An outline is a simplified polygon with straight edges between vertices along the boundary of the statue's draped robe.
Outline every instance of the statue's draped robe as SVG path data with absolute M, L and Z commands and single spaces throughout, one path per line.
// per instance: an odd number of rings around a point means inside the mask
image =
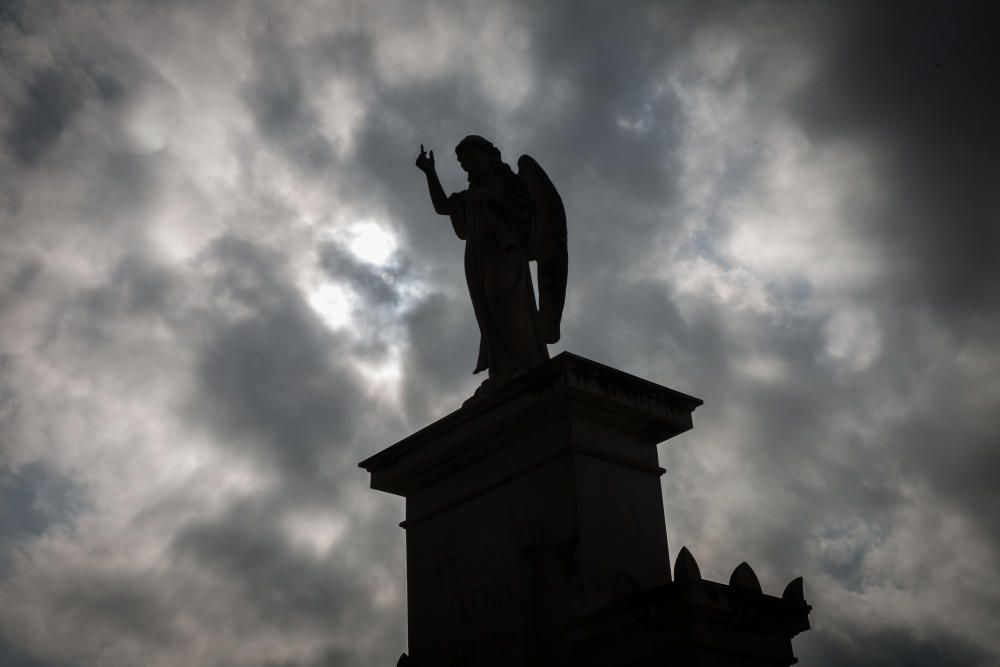
M 488 369 L 490 377 L 534 367 L 549 357 L 538 328 L 538 314 L 528 261 L 528 246 L 532 231 L 531 203 L 528 193 L 520 179 L 509 169 L 493 171 L 484 183 L 472 183 L 468 189 L 450 196 L 451 219 L 456 235 L 465 241 L 465 270 L 467 282 L 481 337 L 478 360 L 474 373 Z

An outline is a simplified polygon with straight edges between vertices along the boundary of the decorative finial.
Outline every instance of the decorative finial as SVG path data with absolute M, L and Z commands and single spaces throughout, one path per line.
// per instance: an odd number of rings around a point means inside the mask
M 686 547 L 682 547 L 676 557 L 674 569 L 674 580 L 678 582 L 700 581 L 702 579 L 699 566 L 691 553 Z
M 782 597 L 785 600 L 799 602 L 805 602 L 803 587 L 803 577 L 797 577 L 790 582 L 785 588 Z
M 757 576 L 749 565 L 744 561 L 735 568 L 730 578 L 729 585 L 734 588 L 750 591 L 758 593 L 762 593 L 762 589 Z

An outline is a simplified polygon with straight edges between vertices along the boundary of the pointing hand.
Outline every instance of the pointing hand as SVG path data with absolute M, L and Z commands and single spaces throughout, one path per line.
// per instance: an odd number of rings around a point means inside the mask
M 415 163 L 418 169 L 426 173 L 430 173 L 434 171 L 435 167 L 433 151 L 430 151 L 429 156 L 425 151 L 423 144 L 420 144 L 420 153 L 417 158 Z

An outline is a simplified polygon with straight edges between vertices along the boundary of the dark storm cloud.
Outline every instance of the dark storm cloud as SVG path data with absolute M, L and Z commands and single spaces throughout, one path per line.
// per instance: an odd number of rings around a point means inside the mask
M 421 378 L 421 382 L 406 386 L 406 401 L 409 420 L 415 423 L 425 421 L 434 414 L 441 397 L 451 395 L 457 388 L 470 385 L 478 354 L 479 334 L 471 307 L 464 298 L 450 297 L 442 293 L 435 293 L 417 303 L 404 314 L 409 352 L 406 358 L 406 376 Z
M 178 555 L 189 556 L 239 589 L 237 595 L 248 604 L 258 621 L 275 627 L 301 629 L 303 622 L 318 629 L 351 622 L 354 618 L 372 613 L 367 607 L 368 596 L 354 573 L 336 558 L 316 558 L 295 550 L 283 534 L 276 530 L 275 506 L 255 501 L 248 506 L 236 505 L 217 521 L 206 521 L 187 526 L 175 537 L 173 547 Z
M 602 15 L 600 21 L 588 21 L 588 10 L 545 4 L 528 9 L 518 8 L 513 12 L 532 26 L 531 66 L 537 85 L 501 125 L 487 82 L 476 80 L 474 75 L 449 73 L 418 84 L 405 81 L 381 88 L 378 102 L 367 113 L 357 139 L 356 160 L 370 182 L 367 188 L 409 234 L 411 252 L 447 263 L 447 235 L 437 233 L 436 217 L 430 211 L 421 177 L 404 157 L 414 155 L 421 142 L 434 151 L 446 191 L 465 189 L 465 175 L 456 169 L 453 149 L 462 136 L 473 131 L 493 140 L 513 167 L 521 151 L 531 151 L 562 190 L 576 195 L 566 200 L 575 234 L 570 237 L 581 267 L 595 257 L 634 251 L 630 243 L 649 229 L 672 222 L 643 209 L 643 203 L 671 198 L 676 172 L 673 153 L 681 127 L 677 103 L 662 81 L 675 44 L 664 36 L 675 31 L 667 15 L 655 9 Z M 602 193 L 621 190 L 624 197 L 611 203 Z M 473 20 L 468 26 L 472 38 L 481 27 Z M 664 29 L 663 33 L 640 28 L 651 23 Z M 501 128 L 516 128 L 517 136 L 504 136 Z M 511 55 L 500 53 L 500 62 L 510 61 Z M 622 127 L 633 120 L 639 129 Z
M 304 54 L 287 44 L 288 32 L 279 27 L 282 20 L 280 14 L 273 13 L 255 38 L 253 78 L 244 85 L 242 95 L 262 135 L 275 146 L 293 163 L 308 171 L 321 170 L 331 163 L 333 148 L 320 129 L 318 117 L 308 90 L 310 82 L 304 79 Z
M 1000 533 L 1000 506 L 996 503 L 997 490 L 995 470 L 1000 470 L 1000 450 L 997 446 L 997 430 L 992 414 L 980 410 L 975 397 L 970 397 L 962 377 L 947 371 L 937 371 L 927 379 L 939 385 L 939 393 L 935 393 L 933 401 L 918 403 L 920 409 L 908 420 L 893 424 L 887 436 L 893 442 L 907 443 L 906 456 L 899 465 L 907 474 L 925 481 L 934 489 L 939 500 L 949 510 L 969 519 L 987 541 Z M 1000 561 L 1000 544 L 993 542 L 991 552 Z M 984 401 L 996 403 L 996 396 L 985 396 Z M 941 414 L 949 415 L 947 420 L 936 418 Z
M 995 83 L 995 63 L 1000 55 L 994 24 L 984 7 L 937 2 L 908 3 L 905 11 L 886 3 L 861 3 L 838 8 L 828 25 L 817 73 L 795 104 L 798 117 L 811 134 L 824 141 L 859 140 L 873 149 L 879 160 L 879 184 L 885 204 L 867 220 L 872 240 L 882 248 L 894 277 L 896 297 L 933 306 L 944 317 L 982 318 L 984 304 L 1000 300 L 1000 278 L 997 261 L 1000 244 L 1000 196 L 997 191 L 1000 173 L 996 150 L 1000 143 L 1000 92 Z
M 574 279 L 590 283 L 591 288 L 585 292 L 567 295 L 573 308 L 566 313 L 567 326 L 571 327 L 574 349 L 583 354 L 605 359 L 621 365 L 636 364 L 629 372 L 640 372 L 640 368 L 660 360 L 670 360 L 673 372 L 698 383 L 691 391 L 707 393 L 712 389 L 702 384 L 706 379 L 723 376 L 728 372 L 724 333 L 725 323 L 720 319 L 721 314 L 711 309 L 706 309 L 687 319 L 682 317 L 671 297 L 669 287 L 657 281 L 621 281 L 599 269 L 587 275 L 598 264 L 581 258 L 572 269 Z M 605 327 L 591 327 L 584 324 L 589 319 L 586 314 L 600 311 L 605 315 Z M 694 379 L 704 372 L 704 378 Z
M 4 136 L 4 143 L 12 155 L 26 167 L 36 163 L 59 138 L 70 120 L 84 100 L 83 86 L 68 73 L 54 68 L 39 71 L 27 84 L 25 98 L 13 113 Z
M 289 275 L 283 260 L 257 240 L 222 236 L 190 265 L 164 264 L 146 236 L 178 153 L 135 145 L 132 100 L 148 92 L 157 103 L 174 92 L 153 71 L 132 66 L 100 42 L 101 30 L 91 30 L 88 38 L 74 41 L 80 57 L 61 55 L 53 38 L 54 67 L 17 71 L 24 86 L 7 83 L 2 137 L 11 216 L 2 223 L 52 233 L 47 249 L 3 274 L 5 330 L 14 333 L 37 321 L 40 336 L 9 355 L 23 378 L 33 349 L 45 358 L 42 367 L 70 374 L 87 395 L 84 403 L 52 399 L 44 422 L 58 414 L 63 423 L 98 424 L 80 436 L 85 448 L 106 445 L 107 429 L 143 429 L 152 421 L 128 411 L 137 393 L 146 396 L 151 407 L 193 365 L 192 396 L 176 396 L 181 408 L 171 419 L 195 430 L 202 426 L 235 463 L 248 461 L 273 470 L 275 491 L 267 510 L 250 512 L 236 501 L 223 501 L 223 524 L 206 519 L 179 525 L 170 512 L 186 512 L 191 500 L 170 492 L 142 510 L 115 543 L 113 552 L 143 558 L 136 531 L 150 529 L 175 545 L 180 561 L 153 566 L 165 578 L 108 572 L 86 552 L 69 549 L 61 565 L 46 565 L 43 558 L 19 558 L 16 569 L 7 569 L 7 554 L 36 548 L 43 540 L 72 541 L 65 530 L 86 507 L 63 479 L 40 462 L 6 470 L 9 439 L 50 428 L 30 419 L 7 428 L 19 402 L 16 394 L 3 397 L 2 551 L 5 625 L 0 661 L 14 665 L 57 665 L 43 656 L 73 655 L 74 666 L 128 654 L 130 644 L 162 656 L 187 651 L 188 638 L 173 622 L 199 609 L 177 601 L 177 591 L 185 591 L 184 559 L 193 560 L 213 579 L 231 580 L 237 587 L 227 604 L 251 610 L 252 624 L 294 626 L 289 636 L 339 635 L 344 626 L 370 639 L 388 632 L 399 646 L 400 621 L 375 612 L 358 563 L 396 563 L 394 532 L 364 530 L 365 518 L 349 519 L 363 534 L 321 561 L 304 555 L 278 529 L 279 521 L 296 512 L 345 511 L 360 485 L 352 446 L 360 428 L 377 442 L 387 441 L 382 424 L 367 426 L 367 389 L 352 369 L 348 343 L 324 328 Z M 298 54 L 284 52 L 264 36 L 255 52 L 261 64 L 240 92 L 266 140 L 310 170 L 328 163 L 331 149 L 317 129 L 308 83 L 296 80 Z M 316 660 L 287 661 L 291 664 L 341 664 L 367 650 L 355 643 L 321 649 Z M 115 417 L 106 423 L 98 409 L 102 393 L 128 387 Z M 366 502 L 365 517 L 392 526 L 400 519 L 384 513 L 385 504 Z M 39 636 L 32 635 L 32 606 L 57 619 Z M 125 455 L 102 453 L 114 468 L 145 454 L 147 441 Z M 122 494 L 141 481 L 121 473 L 109 485 Z M 48 436 L 58 440 L 71 430 L 61 425 Z M 47 25 L 33 9 L 30 26 Z M 32 573 L 47 566 L 55 569 L 35 580 Z M 247 193 L 253 202 L 267 201 L 267 194 Z M 98 474 L 95 494 L 109 489 Z M 165 467 L 152 460 L 149 468 L 159 474 Z M 71 253 L 59 255 L 59 244 L 71 246 Z M 225 664 L 225 655 L 205 658 Z
M 599 182 L 604 187 L 638 199 L 670 200 L 674 183 L 672 153 L 682 129 L 677 102 L 662 80 L 679 45 L 678 17 L 671 9 L 648 4 L 634 11 L 609 14 L 597 5 L 581 6 L 576 3 L 544 3 L 532 8 L 534 66 L 542 85 L 517 115 L 524 125 L 534 130 L 527 145 L 541 145 L 557 156 L 578 155 L 578 159 L 564 165 L 566 175 L 576 175 Z M 557 121 L 539 122 L 534 116 L 553 102 L 548 98 L 557 94 L 566 96 Z
M 170 86 L 140 54 L 94 30 L 79 38 L 53 41 L 41 64 L 30 55 L 50 31 L 60 31 L 59 13 L 47 20 L 46 9 L 37 3 L 26 10 L 26 34 L 7 31 L 5 39 L 12 38 L 12 45 L 1 54 L 8 76 L 3 83 L 8 102 L 0 109 L 4 160 L 0 158 L 0 199 L 5 210 L 2 223 L 11 230 L 29 226 L 41 235 L 70 238 L 78 235 L 95 244 L 100 233 L 116 234 L 105 246 L 109 249 L 132 242 L 144 233 L 143 223 L 157 204 L 170 163 L 170 157 L 137 144 L 127 124 L 137 104 L 151 94 L 171 94 Z M 69 218 L 74 224 L 63 224 Z
M 268 461 L 277 463 L 290 476 L 310 478 L 316 471 L 318 457 L 330 447 L 344 446 L 355 436 L 363 391 L 358 378 L 336 353 L 345 343 L 329 333 L 283 274 L 279 260 L 247 240 L 224 237 L 214 243 L 204 259 L 213 275 L 210 290 L 221 301 L 232 300 L 239 308 L 233 316 L 214 323 L 199 356 L 198 375 L 201 386 L 195 411 L 229 436 L 225 439 L 256 446 Z
M 366 510 L 367 519 L 353 519 L 352 544 L 318 557 L 291 543 L 281 527 L 288 516 L 347 508 L 348 496 L 360 491 L 351 442 L 360 428 L 378 441 L 388 439 L 367 423 L 362 407 L 366 390 L 345 363 L 346 342 L 326 330 L 289 280 L 284 258 L 246 239 L 227 236 L 216 240 L 189 268 L 184 276 L 135 253 L 127 255 L 108 271 L 101 284 L 78 289 L 72 309 L 64 316 L 59 338 L 70 337 L 84 354 L 100 356 L 123 346 L 122 333 L 143 322 L 158 322 L 182 337 L 203 342 L 196 350 L 194 404 L 185 405 L 185 419 L 206 425 L 235 462 L 254 460 L 273 470 L 276 479 L 250 501 L 238 499 L 223 505 L 221 518 L 200 518 L 178 526 L 170 541 L 177 560 L 172 565 L 169 584 L 155 577 L 142 581 L 86 571 L 44 586 L 37 594 L 57 606 L 68 624 L 88 627 L 93 636 L 115 635 L 167 653 L 187 641 L 171 621 L 180 615 L 174 590 L 187 586 L 183 568 L 190 563 L 220 583 L 218 594 L 242 611 L 231 616 L 233 630 L 261 624 L 300 633 L 325 633 L 332 627 L 362 629 L 366 622 L 387 612 L 373 608 L 356 559 L 396 548 L 394 532 L 364 529 L 368 521 L 396 525 L 395 511 L 380 503 Z M 0 494 L 18 522 L 0 538 L 0 547 L 7 547 L 8 539 L 41 534 L 55 522 L 65 522 L 81 509 L 77 495 L 59 490 L 69 483 L 34 463 L 2 478 Z M 187 505 L 183 498 L 167 498 L 137 514 L 132 526 L 158 526 Z M 344 659 L 346 648 L 330 645 L 316 664 L 334 664 Z M 377 632 L 399 634 L 398 620 L 384 618 Z M 11 658 L 33 664 L 27 654 L 12 649 Z
M 20 396 L 12 370 L 13 364 L 13 356 L 6 354 L 0 354 L 0 438 L 4 441 L 11 441 L 14 436 L 14 430 L 19 411 Z M 6 463 L 0 458 L 0 465 Z
M 10 667 L 70 667 L 66 662 L 47 660 L 34 658 L 25 654 L 15 646 L 5 641 L 2 635 L 0 635 L 0 663 Z
M 427 271 L 449 277 L 453 281 L 461 276 L 461 247 L 446 219 L 435 215 L 430 206 L 422 176 L 412 165 L 421 144 L 433 151 L 446 190 L 450 192 L 466 189 L 465 174 L 458 171 L 453 150 L 458 141 L 473 128 L 487 137 L 496 133 L 483 119 L 488 117 L 489 104 L 474 84 L 449 76 L 420 85 L 405 83 L 387 87 L 380 92 L 378 104 L 369 109 L 356 135 L 352 169 L 345 176 L 365 204 L 385 210 L 393 224 L 404 232 L 407 255 L 413 256 L 413 263 Z
M 398 267 L 384 268 L 359 259 L 338 243 L 328 242 L 319 247 L 319 261 L 322 268 L 330 277 L 339 281 L 346 281 L 359 295 L 367 308 L 398 305 L 400 297 L 396 284 L 404 271 Z
M 163 165 L 163 156 L 152 154 L 143 154 L 127 150 L 115 151 L 94 160 L 90 166 L 92 178 L 85 192 L 80 212 L 100 224 L 128 225 L 156 204 L 155 198 L 160 192 L 159 174 Z
M 129 252 L 119 259 L 96 284 L 77 286 L 68 296 L 64 296 L 42 342 L 42 349 L 54 357 L 79 355 L 83 366 L 94 364 L 98 367 L 90 371 L 96 374 L 108 368 L 95 362 L 100 359 L 109 362 L 121 354 L 121 349 L 127 345 L 122 332 L 132 327 L 155 326 L 165 324 L 174 327 L 184 305 L 179 292 L 183 277 L 153 259 L 139 252 Z M 140 348 L 146 347 L 145 341 L 135 341 Z M 145 365 L 134 359 L 132 364 L 138 367 Z
M 352 664 L 353 656 L 351 651 L 343 648 L 335 647 L 329 650 L 316 660 L 307 663 L 282 661 L 274 662 L 269 662 L 263 667 L 340 667 L 344 665 Z
M 883 3 L 864 3 L 835 9 L 822 39 L 815 76 L 794 102 L 796 117 L 818 142 L 849 141 L 865 146 L 875 158 L 880 198 L 874 209 L 862 212 L 865 233 L 882 255 L 886 279 L 859 298 L 877 304 L 888 344 L 872 382 L 888 381 L 892 393 L 910 397 L 914 409 L 880 436 L 887 451 L 880 465 L 865 467 L 879 471 L 899 470 L 905 480 L 933 490 L 933 502 L 943 514 L 954 513 L 970 523 L 996 559 L 999 518 L 995 484 L 985 471 L 997 469 L 995 429 L 985 417 L 1000 398 L 989 386 L 969 389 L 970 378 L 986 373 L 995 350 L 1000 321 L 995 305 L 999 298 L 1000 201 L 996 186 L 1000 179 L 996 150 L 1000 145 L 1000 97 L 991 63 L 998 59 L 997 43 L 985 14 L 970 6 L 960 8 L 944 3 L 913 3 L 903 13 Z M 986 655 L 962 638 L 955 637 L 926 645 L 926 664 L 987 664 Z M 919 635 L 902 628 L 894 637 L 877 640 L 888 664 L 909 664 L 920 645 Z M 928 314 L 933 325 L 949 332 L 943 343 L 946 349 L 929 351 L 911 332 L 927 326 Z M 863 502 L 856 511 L 867 512 L 874 504 Z M 942 364 L 941 352 L 952 357 Z M 955 362 L 964 355 L 972 361 Z M 912 387 L 928 388 L 918 394 Z M 891 477 L 880 484 L 892 486 Z
M 678 314 L 670 287 L 654 281 L 631 283 L 621 277 L 619 267 L 637 254 L 651 229 L 668 228 L 677 220 L 663 213 L 676 189 L 677 145 L 685 120 L 672 91 L 657 89 L 659 69 L 667 70 L 698 28 L 717 20 L 728 27 L 755 16 L 749 9 L 738 20 L 709 8 L 704 18 L 694 11 L 626 13 L 589 22 L 581 9 L 571 21 L 556 5 L 544 5 L 533 15 L 534 73 L 547 85 L 512 114 L 524 122 L 522 143 L 541 159 L 567 197 L 571 215 L 572 281 L 567 327 L 576 351 L 639 368 L 644 358 L 698 387 L 696 392 L 711 398 L 706 419 L 727 419 L 726 404 L 736 403 L 753 416 L 739 453 L 763 480 L 790 486 L 799 497 L 849 515 L 865 514 L 879 522 L 890 522 L 891 510 L 905 501 L 894 491 L 892 454 L 871 455 L 874 443 L 839 426 L 853 413 L 866 411 L 852 380 L 835 377 L 823 359 L 822 320 L 808 318 L 790 323 L 703 308 L 687 320 Z M 376 182 L 379 202 L 410 232 L 410 252 L 458 265 L 438 244 L 449 234 L 428 233 L 418 226 L 435 217 L 426 211 L 413 213 L 411 203 L 426 201 L 422 182 L 415 183 L 409 162 L 398 159 L 427 135 L 447 143 L 434 145 L 447 190 L 464 188 L 460 174 L 447 174 L 451 143 L 469 127 L 491 137 L 504 148 L 505 141 L 490 124 L 490 100 L 471 81 L 450 75 L 418 86 L 405 84 L 383 90 L 380 104 L 367 116 L 357 144 L 357 159 Z M 755 540 L 775 570 L 799 566 L 806 557 L 801 546 L 792 544 L 809 520 L 789 508 L 768 522 L 750 507 L 741 524 L 753 527 L 739 543 Z M 428 359 L 420 364 L 424 377 L 461 375 L 461 365 L 445 354 L 435 359 L 433 339 L 443 330 L 446 302 L 443 297 L 426 301 L 411 312 L 413 349 Z M 776 389 L 747 379 L 732 364 L 742 354 L 776 353 L 796 372 L 788 385 Z M 818 76 L 801 95 L 824 113 L 836 115 L 840 97 L 853 103 L 865 97 L 850 89 L 838 95 L 837 83 L 855 86 L 851 67 L 839 77 Z M 738 68 L 734 84 L 775 76 L 767 70 L 780 67 L 781 49 L 752 44 L 750 61 Z M 761 151 L 748 149 L 726 169 L 724 196 L 740 191 L 759 164 Z M 849 588 L 859 587 L 860 552 L 850 560 L 829 562 L 831 574 Z M 562 83 L 568 101 L 556 124 L 536 118 Z M 808 447 L 820 434 L 846 458 L 872 462 L 865 474 L 819 447 Z M 789 20 L 790 26 L 822 32 L 823 12 Z M 737 341 L 728 331 L 737 320 L 758 332 L 752 340 Z M 844 134 L 877 148 L 882 139 L 849 127 Z M 822 471 L 821 483 L 799 481 L 794 470 Z M 841 57 L 843 42 L 827 42 L 833 62 Z M 919 127 L 903 140 L 909 149 L 928 127 Z M 602 326 L 595 328 L 587 313 L 603 312 Z M 572 162 L 545 161 L 544 155 L 573 156 Z M 848 42 L 857 37 L 849 28 L 837 35 Z M 915 99 L 902 99 L 896 112 L 903 112 Z M 853 56 L 860 72 L 865 56 Z M 923 192 L 933 192 L 938 184 L 926 183 Z M 828 94 L 839 98 L 830 105 L 823 101 Z M 505 158 L 513 163 L 517 154 L 505 151 Z M 901 195 L 915 185 L 905 183 Z M 887 212 L 901 219 L 907 213 Z
M 15 470 L 0 472 L 0 496 L 4 500 L 0 505 L 0 537 L 15 537 L 20 533 L 35 535 L 41 534 L 52 522 L 68 520 L 78 503 L 76 499 L 80 492 L 70 480 L 55 473 L 39 462 L 33 462 Z
M 412 279 L 413 267 L 392 260 L 385 266 L 378 266 L 358 258 L 338 243 L 328 242 L 318 248 L 320 266 L 329 277 L 352 288 L 357 297 L 354 326 L 362 333 L 361 339 L 352 346 L 353 353 L 364 356 L 383 356 L 390 341 L 402 341 L 406 343 L 405 370 L 406 376 L 421 377 L 421 383 L 405 387 L 407 415 L 412 424 L 432 419 L 438 400 L 454 392 L 456 388 L 470 383 L 478 349 L 478 331 L 471 306 L 465 299 L 439 292 L 404 299 L 400 288 Z M 397 253 L 397 257 L 412 257 L 412 253 Z
M 310 6 L 186 5 L 179 9 L 63 11 L 58 4 L 4 3 L 2 146 L 4 227 L 19 230 L 3 248 L 3 373 L 48 393 L 61 372 L 68 387 L 28 413 L 37 392 L 0 391 L 3 445 L 29 433 L 47 445 L 18 449 L 42 460 L 6 470 L 1 480 L 0 543 L 31 554 L 1 585 L 25 581 L 24 619 L 50 617 L 69 631 L 37 639 L 5 615 L 0 662 L 35 666 L 82 645 L 80 664 L 99 662 L 122 635 L 134 636 L 165 664 L 189 664 L 191 642 L 207 644 L 202 661 L 234 662 L 242 644 L 279 627 L 274 653 L 253 659 L 277 667 L 391 663 L 405 645 L 402 602 L 376 605 L 373 580 L 403 570 L 398 500 L 367 492 L 353 463 L 455 407 L 480 379 L 471 377 L 478 337 L 462 273 L 462 243 L 428 203 L 425 183 L 412 164 L 420 143 L 434 150 L 446 191 L 465 188 L 452 148 L 469 131 L 492 138 L 512 166 L 522 151 L 536 156 L 562 193 L 570 218 L 570 285 L 562 346 L 704 398 L 694 433 L 665 449 L 667 516 L 673 545 L 692 544 L 704 571 L 720 581 L 744 557 L 768 583 L 805 573 L 815 630 L 796 639 L 796 650 L 809 664 L 989 664 L 988 622 L 960 615 L 998 609 L 986 579 L 996 553 L 995 369 L 997 208 L 991 23 L 942 4 L 744 5 L 657 3 L 610 10 L 594 4 L 550 2 L 466 7 L 370 3 L 330 17 Z M 726 214 L 735 197 L 757 192 L 770 159 L 762 118 L 806 134 L 809 160 L 846 144 L 869 158 L 878 202 L 841 207 L 837 240 L 856 231 L 882 262 L 875 282 L 860 289 L 810 284 L 810 274 L 759 278 L 769 302 L 757 309 L 711 294 L 714 284 L 681 290 L 668 263 L 699 255 L 720 272 L 739 268 L 724 244 L 743 218 Z M 148 496 L 126 495 L 145 479 L 95 474 L 97 498 L 142 497 L 130 524 L 109 529 L 139 558 L 157 545 L 170 555 L 152 567 L 167 578 L 110 577 L 62 532 L 87 507 L 44 456 L 90 472 L 139 458 L 140 468 L 159 473 L 220 453 L 233 467 L 265 471 L 253 491 L 227 489 L 227 469 L 201 471 L 214 482 L 210 512 L 192 480 L 149 485 Z M 682 94 L 746 93 L 745 116 L 722 126 L 720 174 L 693 215 L 682 183 L 705 185 L 685 171 L 707 148 L 691 141 L 700 124 Z M 371 219 L 399 235 L 399 252 L 383 268 L 297 229 L 295 220 Z M 833 315 L 869 311 L 883 342 L 870 361 L 848 370 L 830 358 L 828 324 Z M 293 274 L 304 266 L 357 296 L 350 332 L 325 328 Z M 198 120 L 248 117 L 250 130 L 220 122 L 146 146 L 135 134 L 153 120 L 135 112 L 143 100 L 182 106 Z M 402 350 L 399 412 L 372 392 L 357 363 L 383 359 L 392 345 Z M 347 522 L 326 551 L 294 542 L 289 521 L 325 511 Z M 224 165 L 182 190 L 192 153 L 198 165 L 237 162 L 244 176 L 234 194 Z M 221 130 L 242 153 L 186 144 Z M 732 57 L 711 78 L 700 62 L 730 48 Z M 274 659 L 300 640 L 316 648 L 300 659 Z M 124 436 L 132 443 L 128 457 L 95 445 Z M 389 71 L 394 60 L 421 63 L 418 77 Z M 357 108 L 351 131 L 332 131 L 329 122 Z M 60 557 L 38 555 L 47 540 L 65 548 Z M 711 52 L 699 51 L 704 35 L 722 35 Z M 430 56 L 441 42 L 456 48 L 441 61 Z M 160 230 L 181 248 L 159 252 Z M 308 189 L 319 182 L 333 194 L 326 201 Z M 132 414 L 138 394 L 154 409 Z M 682 247 L 659 257 L 664 238 Z M 198 42 L 207 30 L 222 48 Z M 750 372 L 762 359 L 778 370 Z M 198 628 L 186 636 L 175 618 Z
M 138 315 L 161 314 L 166 315 L 176 307 L 175 301 L 177 297 L 178 277 L 168 269 L 147 257 L 135 253 L 124 256 L 118 263 L 111 274 L 107 287 L 114 290 L 114 298 L 127 313 Z
M 24 28 L 22 21 L 25 2 L 21 0 L 9 0 L 0 5 L 0 23 L 9 23 L 15 26 L 23 32 Z
M 168 315 L 178 307 L 174 290 L 178 287 L 179 277 L 171 271 L 151 258 L 138 253 L 129 253 L 122 257 L 109 272 L 105 281 L 96 286 L 78 291 L 75 303 L 80 320 L 94 326 L 112 324 L 116 319 L 134 317 Z
M 42 534 L 54 525 L 69 525 L 82 506 L 83 492 L 74 481 L 53 471 L 40 462 L 33 462 L 15 469 L 4 469 L 0 457 L 0 577 L 7 572 L 14 547 L 18 540 Z M 0 393 L 0 412 L 8 398 Z
M 153 646 L 165 647 L 178 639 L 171 625 L 170 609 L 163 603 L 161 593 L 153 581 L 117 576 L 91 577 L 79 577 L 71 582 L 65 582 L 55 593 L 55 603 L 71 618 L 76 617 L 94 626 L 95 631 L 105 626 L 115 634 Z
M 679 131 L 677 101 L 660 85 L 674 45 L 660 33 L 637 29 L 651 18 L 648 12 L 621 13 L 594 23 L 581 16 L 568 27 L 566 8 L 545 5 L 513 10 L 532 26 L 531 63 L 538 85 L 512 113 L 509 125 L 518 129 L 520 136 L 503 136 L 489 89 L 470 75 L 447 74 L 416 84 L 407 81 L 381 87 L 378 103 L 366 114 L 356 142 L 355 161 L 369 181 L 364 188 L 406 233 L 406 250 L 415 265 L 433 267 L 436 274 L 461 287 L 461 243 L 454 238 L 446 219 L 432 214 L 422 177 L 409 160 L 421 143 L 433 150 L 447 192 L 466 188 L 465 175 L 456 168 L 453 147 L 464 134 L 475 131 L 495 141 L 509 164 L 515 165 L 521 148 L 538 158 L 564 194 L 570 216 L 571 274 L 574 287 L 567 312 L 569 335 L 579 351 L 589 337 L 589 327 L 573 330 L 573 312 L 585 313 L 617 303 L 624 309 L 640 301 L 634 293 L 623 301 L 606 292 L 601 281 L 613 288 L 610 272 L 643 238 L 641 230 L 671 224 L 659 213 L 644 210 L 645 202 L 670 196 L 674 185 L 673 152 Z M 443 295 L 418 306 L 409 317 L 412 348 L 418 359 L 442 348 L 441 339 L 451 340 L 455 322 L 473 334 L 473 355 L 476 336 L 471 311 Z M 445 377 L 457 379 L 465 375 L 465 359 L 445 354 L 431 366 L 429 358 L 417 363 L 423 377 L 434 377 L 446 369 Z M 654 22 L 665 29 L 672 27 L 660 11 L 652 10 Z M 593 347 L 597 357 L 607 359 L 613 343 Z M 625 197 L 611 201 L 603 193 L 624 189 Z M 639 131 L 622 128 L 625 119 L 640 124 Z M 656 309 L 633 308 L 655 317 Z M 595 329 L 595 340 L 608 332 Z M 558 121 L 547 120 L 546 114 L 557 114 Z M 479 28 L 474 20 L 469 28 L 472 33 Z M 509 60 L 509 54 L 499 54 L 500 61 Z
M 165 83 L 140 55 L 121 45 L 94 35 L 82 49 L 80 45 L 54 45 L 50 52 L 51 62 L 43 65 L 29 65 L 19 61 L 20 52 L 13 48 L 3 55 L 18 82 L 19 94 L 8 109 L 3 135 L 3 142 L 7 152 L 24 168 L 37 167 L 72 127 L 88 104 L 93 104 L 114 116 L 145 86 L 161 86 Z M 32 12 L 32 28 L 44 27 L 43 10 Z M 117 130 L 116 123 L 108 123 L 108 129 Z
M 831 641 L 824 636 L 807 650 L 796 652 L 802 664 L 819 661 L 823 664 L 840 665 L 882 665 L 888 667 L 985 667 L 991 663 L 991 658 L 988 654 L 968 645 L 964 638 L 945 634 L 917 637 L 902 629 L 873 630 L 856 627 L 851 641 Z

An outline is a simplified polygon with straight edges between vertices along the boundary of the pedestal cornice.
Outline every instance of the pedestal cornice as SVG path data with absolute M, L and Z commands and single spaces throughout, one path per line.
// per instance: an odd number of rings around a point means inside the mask
M 692 428 L 691 414 L 704 401 L 568 352 L 563 352 L 547 362 L 444 417 L 358 464 L 371 474 L 371 488 L 406 496 L 437 479 L 494 451 L 505 444 L 532 432 L 558 424 L 571 431 L 575 417 L 592 424 L 603 424 L 631 434 L 639 442 L 653 446 Z M 585 445 L 567 435 L 559 441 L 574 442 L 577 449 L 585 449 Z M 597 456 L 614 457 L 614 452 L 591 451 Z M 628 456 L 624 454 L 622 463 L 629 464 Z

